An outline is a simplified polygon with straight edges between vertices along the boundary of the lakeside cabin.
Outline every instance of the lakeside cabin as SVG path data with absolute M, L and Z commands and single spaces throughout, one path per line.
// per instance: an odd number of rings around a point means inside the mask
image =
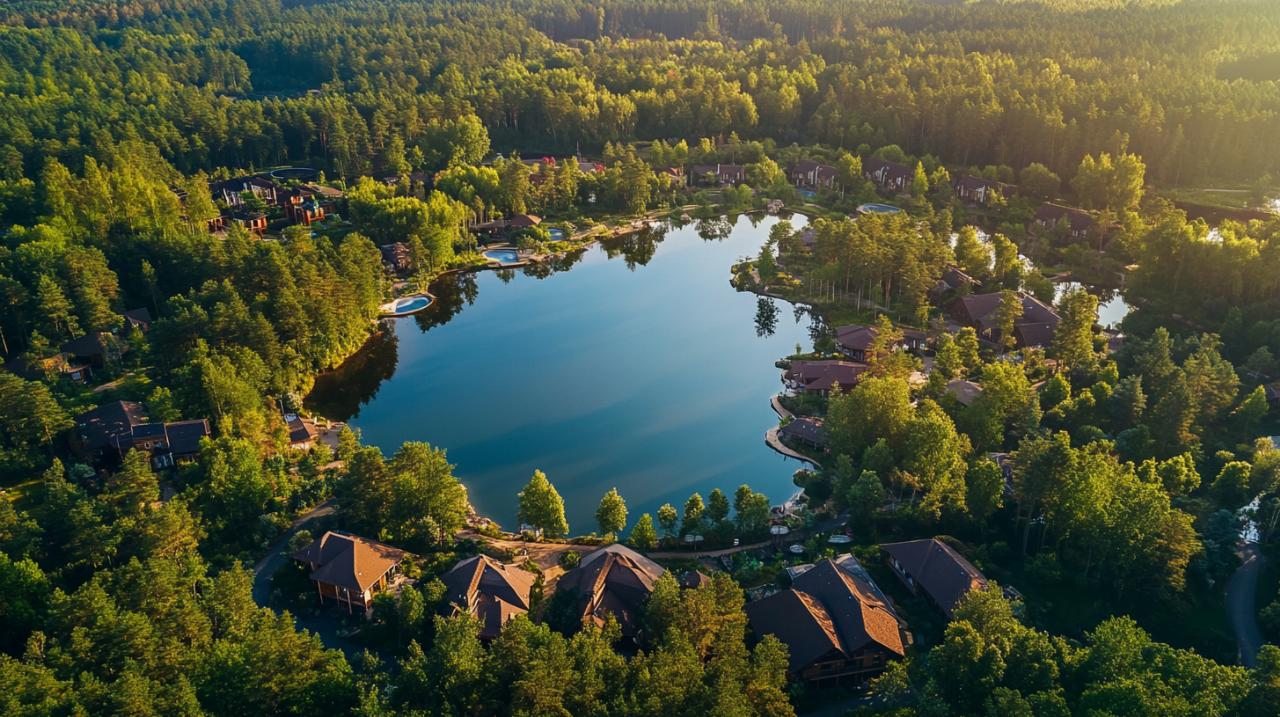
M 825 396 L 838 387 L 841 391 L 846 391 L 854 387 L 869 368 L 866 364 L 852 361 L 834 360 L 794 360 L 783 374 L 782 380 L 787 389 L 793 392 Z
M 821 419 L 802 417 L 798 417 L 788 422 L 780 428 L 778 432 L 779 436 L 789 442 L 825 451 L 829 444 L 829 437 Z
M 1066 238 L 1073 241 L 1080 241 L 1087 238 L 1089 231 L 1094 227 L 1095 219 L 1091 214 L 1081 209 L 1045 202 L 1037 209 L 1033 221 L 1033 229 L 1042 232 L 1051 232 L 1055 230 L 1061 230 Z
M 884 671 L 890 660 L 902 658 L 909 640 L 905 635 L 905 624 L 867 572 L 852 555 L 825 559 L 794 574 L 790 588 L 747 604 L 745 608 L 751 629 L 759 637 L 772 634 L 789 647 L 788 673 L 794 679 L 813 686 L 835 685 L 843 682 L 862 683 Z
M 971 205 L 978 206 L 989 206 L 997 197 L 1008 198 L 1017 192 L 1017 186 L 998 181 L 970 175 L 963 175 L 956 180 L 953 185 L 953 191 L 958 198 Z
M 505 624 L 518 615 L 527 614 L 531 606 L 531 592 L 535 579 L 535 575 L 514 565 L 505 565 L 482 553 L 459 562 L 442 578 L 446 589 L 446 595 L 454 614 L 467 613 L 477 618 L 481 624 L 480 639 L 487 641 L 496 638 Z
M 716 164 L 712 165 L 694 165 L 690 167 L 689 175 L 696 183 L 706 185 L 727 185 L 736 186 L 746 182 L 746 169 L 744 165 L 732 164 Z
M 382 543 L 339 531 L 329 531 L 292 556 L 294 560 L 304 564 L 311 570 L 310 578 L 316 586 L 321 606 L 329 599 L 346 608 L 350 615 L 358 608 L 367 616 L 371 609 L 374 596 L 390 586 L 399 566 L 407 556 L 405 552 Z
M 982 573 L 948 544 L 936 538 L 932 538 L 880 545 L 886 556 L 886 563 L 905 586 L 914 594 L 922 594 L 949 618 L 969 590 L 984 589 L 988 582 Z
M 880 190 L 893 194 L 904 192 L 909 186 L 914 176 L 914 168 L 901 164 L 871 157 L 863 160 L 863 173 L 864 177 L 875 184 Z
M 879 335 L 879 331 L 876 327 L 867 325 L 849 325 L 836 328 L 836 343 L 840 352 L 853 361 L 865 362 L 871 345 Z M 928 337 L 925 331 L 899 327 L 904 337 L 895 347 L 910 351 L 921 351 L 926 348 Z
M 986 293 L 958 297 L 947 306 L 947 311 L 957 323 L 974 328 L 982 339 L 994 343 L 1001 339 L 996 323 L 1002 299 L 1002 293 Z M 1014 325 L 1015 344 L 1020 347 L 1044 347 L 1050 344 L 1060 320 L 1059 315 L 1049 306 L 1025 292 L 1017 292 L 1022 305 L 1022 314 Z
M 834 189 L 838 183 L 838 171 L 834 167 L 812 160 L 805 159 L 797 162 L 791 169 L 790 177 L 795 187 L 813 189 Z

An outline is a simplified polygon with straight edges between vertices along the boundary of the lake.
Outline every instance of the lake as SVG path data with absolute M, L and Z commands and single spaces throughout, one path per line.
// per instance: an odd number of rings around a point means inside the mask
M 602 494 L 615 485 L 628 502 L 629 522 L 669 501 L 679 509 L 690 494 L 720 488 L 730 495 L 743 482 L 780 503 L 796 491 L 791 476 L 800 465 L 775 453 L 764 444 L 764 431 L 778 423 L 768 399 L 782 388 L 776 360 L 811 344 L 812 318 L 802 309 L 731 288 L 730 267 L 739 259 L 757 254 L 777 217 L 738 217 L 656 229 L 591 247 L 557 264 L 450 276 L 431 288 L 437 300 L 421 314 L 399 320 L 339 369 L 318 379 L 307 408 L 334 420 L 346 420 L 389 456 L 404 441 L 424 441 L 445 449 L 477 510 L 510 528 L 516 527 L 517 494 L 535 469 L 544 470 L 564 498 L 572 533 L 596 531 L 594 511 Z

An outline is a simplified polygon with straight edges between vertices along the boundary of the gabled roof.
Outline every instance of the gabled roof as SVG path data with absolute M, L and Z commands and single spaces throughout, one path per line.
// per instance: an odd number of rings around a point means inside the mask
M 315 432 L 310 423 L 298 416 L 292 416 L 287 423 L 289 431 L 289 441 L 291 445 L 296 445 L 312 441 L 315 437 Z
M 782 436 L 804 441 L 816 446 L 825 446 L 829 440 L 825 427 L 820 420 L 809 418 L 797 418 L 782 426 L 779 431 Z
M 897 561 L 905 572 L 949 615 L 969 590 L 985 588 L 987 582 L 985 576 L 967 560 L 950 546 L 935 538 L 881 545 L 882 549 Z
M 1090 228 L 1094 222 L 1093 216 L 1084 210 L 1046 202 L 1039 207 L 1035 214 L 1036 221 L 1048 224 L 1056 224 L 1065 217 L 1072 231 L 1084 231 Z
M 994 292 L 961 297 L 955 301 L 962 309 L 968 321 L 985 331 L 995 327 L 996 315 L 1002 303 L 1002 293 Z M 1024 292 L 1018 292 L 1023 311 L 1017 323 L 1049 323 L 1056 326 L 1059 320 L 1058 314 L 1050 307 L 1034 297 Z
M 195 419 L 168 423 L 164 425 L 169 451 L 174 454 L 183 455 L 196 455 L 199 451 L 200 440 L 211 435 L 210 425 L 207 419 Z
M 61 351 L 77 357 L 92 357 L 105 355 L 107 351 L 116 341 L 115 337 L 106 332 L 94 331 L 65 343 L 61 347 Z
M 123 316 L 131 323 L 151 324 L 153 320 L 148 308 L 144 307 L 140 307 L 124 312 Z
M 985 189 L 989 191 L 994 190 L 998 191 L 1003 195 L 1008 195 L 1011 189 L 1016 189 L 1015 185 L 971 175 L 963 175 L 954 183 L 957 191 L 962 190 L 971 192 Z
M 345 533 L 328 531 L 305 548 L 293 554 L 293 558 L 316 566 L 310 579 L 348 589 L 351 593 L 361 594 L 372 586 L 392 568 L 404 559 L 405 552 L 381 543 Z
M 530 592 L 535 579 L 533 574 L 514 566 L 507 566 L 485 555 L 478 555 L 460 562 L 441 578 L 446 586 L 446 594 L 450 602 L 460 611 L 472 612 L 482 622 L 481 637 L 488 639 L 496 637 L 505 623 L 514 616 L 527 613 L 530 607 Z
M 584 556 L 578 566 L 567 572 L 560 579 L 557 589 L 575 591 L 579 596 L 579 610 L 583 619 L 602 624 L 611 613 L 621 626 L 624 635 L 633 636 L 638 628 L 640 610 L 652 591 L 656 580 L 665 572 L 663 567 L 622 544 L 613 544 Z
M 852 361 L 830 360 L 804 361 L 792 361 L 785 378 L 800 384 L 805 390 L 818 391 L 828 391 L 838 385 L 845 389 L 854 386 L 869 367 L 865 364 Z
M 956 399 L 961 405 L 970 406 L 974 403 L 983 392 L 983 388 L 980 384 L 964 379 L 953 379 L 946 384 L 946 393 Z
M 142 404 L 130 401 L 115 401 L 95 408 L 75 417 L 77 434 L 83 446 L 88 450 L 95 451 L 110 447 L 118 449 L 117 440 L 129 441 L 134 427 L 149 422 Z
M 866 351 L 879 333 L 875 327 L 863 325 L 849 325 L 836 328 L 836 341 L 842 347 L 849 350 Z
M 880 592 L 869 580 L 851 556 L 844 556 L 839 563 L 827 558 L 795 577 L 791 588 L 747 605 L 746 610 L 752 628 L 758 635 L 773 634 L 789 646 L 790 668 L 794 674 L 817 660 L 836 653 L 847 658 L 868 647 L 878 647 L 896 655 L 905 655 L 900 621 Z

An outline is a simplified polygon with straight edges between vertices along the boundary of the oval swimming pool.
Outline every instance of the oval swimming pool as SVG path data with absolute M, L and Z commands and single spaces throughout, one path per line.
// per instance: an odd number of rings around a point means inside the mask
M 519 254 L 517 250 L 513 249 L 495 249 L 484 252 L 484 256 L 488 258 L 504 264 L 512 264 L 519 262 Z
M 432 301 L 430 297 L 420 295 L 418 296 L 408 297 L 399 299 L 392 303 L 387 313 L 394 316 L 406 315 L 418 312 L 428 307 Z
M 902 211 L 899 207 L 881 203 L 867 203 L 861 205 L 857 208 L 860 213 L 897 213 Z

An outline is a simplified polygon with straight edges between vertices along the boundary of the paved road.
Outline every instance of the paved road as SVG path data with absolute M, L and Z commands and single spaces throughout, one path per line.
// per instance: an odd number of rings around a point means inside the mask
M 1256 598 L 1258 578 L 1264 559 L 1255 543 L 1247 543 L 1239 550 L 1242 564 L 1229 580 L 1225 593 L 1225 600 L 1229 621 L 1236 636 L 1239 660 L 1245 667 L 1254 668 L 1257 653 L 1264 641 L 1257 620 Z
M 332 500 L 327 500 L 293 521 L 289 528 L 269 549 L 267 554 L 254 566 L 253 575 L 252 597 L 259 606 L 269 607 L 272 576 L 289 561 L 285 551 L 291 538 L 316 520 L 326 517 L 334 513 L 335 508 Z M 315 617 L 293 614 L 296 627 L 315 633 L 320 638 L 325 647 L 342 651 L 349 661 L 356 659 L 363 649 L 338 634 L 339 621 L 333 616 L 320 615 Z

